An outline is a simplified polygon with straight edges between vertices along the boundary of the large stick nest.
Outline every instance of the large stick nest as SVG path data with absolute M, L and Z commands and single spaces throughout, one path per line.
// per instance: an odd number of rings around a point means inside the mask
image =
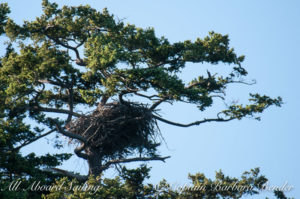
M 156 143 L 157 132 L 159 133 L 156 122 L 152 115 L 151 111 L 143 105 L 130 103 L 131 104 L 121 104 L 116 102 L 104 105 L 96 110 L 91 114 L 87 116 L 78 118 L 78 119 L 69 123 L 68 128 L 69 131 L 75 134 L 79 134 L 89 140 L 88 146 L 99 151 L 102 155 L 107 157 L 116 156 L 120 156 L 138 151 L 140 153 L 144 153 L 153 154 L 159 144 Z

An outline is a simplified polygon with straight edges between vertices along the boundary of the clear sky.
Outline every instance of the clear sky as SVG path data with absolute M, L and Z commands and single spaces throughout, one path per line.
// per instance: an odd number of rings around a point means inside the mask
M 227 175 L 239 177 L 243 171 L 256 167 L 260 167 L 262 172 L 270 179 L 270 184 L 279 186 L 287 182 L 295 187 L 292 192 L 286 194 L 290 196 L 300 197 L 300 143 L 299 101 L 300 97 L 300 63 L 299 59 L 300 55 L 300 1 L 292 0 L 288 1 L 254 0 L 249 1 L 231 0 L 227 1 L 219 0 L 192 0 L 188 1 L 170 0 L 160 1 L 156 0 L 150 1 L 130 0 L 126 1 L 108 0 L 97 1 L 87 0 L 59 0 L 59 5 L 65 4 L 70 5 L 89 4 L 100 11 L 105 7 L 118 18 L 141 27 L 154 27 L 158 36 L 166 36 L 171 42 L 202 38 L 212 31 L 229 35 L 231 43 L 237 53 L 246 56 L 244 67 L 249 71 L 248 80 L 256 79 L 258 84 L 251 86 L 240 85 L 229 87 L 228 94 L 228 100 L 242 100 L 248 97 L 248 92 L 256 92 L 274 97 L 281 96 L 285 102 L 282 108 L 270 108 L 262 114 L 262 118 L 260 122 L 250 119 L 225 123 L 211 123 L 196 127 L 188 128 L 182 128 L 161 124 L 161 131 L 168 145 L 161 146 L 161 154 L 173 156 L 165 162 L 167 163 L 157 162 L 148 164 L 152 167 L 150 182 L 155 183 L 164 178 L 172 184 L 188 182 L 187 177 L 188 173 L 204 172 L 208 177 L 214 177 L 215 171 L 222 169 Z M 12 12 L 9 16 L 20 23 L 25 19 L 32 20 L 41 14 L 41 0 L 24 1 L 8 0 Z M 185 105 L 179 104 L 172 108 L 165 106 L 162 113 L 165 118 L 177 121 L 189 122 L 208 116 L 204 113 L 200 113 Z M 191 79 L 205 67 L 209 68 L 214 71 L 222 70 L 225 65 L 213 66 L 197 64 L 198 65 L 189 65 L 183 74 L 183 79 Z M 23 153 L 35 151 L 39 154 L 53 150 L 46 139 L 26 148 Z M 75 157 L 62 167 L 87 173 L 87 166 Z M 115 172 L 108 172 L 107 176 L 113 176 Z M 67 146 L 65 150 L 72 148 Z

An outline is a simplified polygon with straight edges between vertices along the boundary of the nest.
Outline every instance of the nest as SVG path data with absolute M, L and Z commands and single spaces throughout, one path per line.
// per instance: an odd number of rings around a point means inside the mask
M 155 142 L 157 136 L 158 130 L 156 122 L 148 108 L 142 105 L 130 103 L 131 104 L 121 104 L 116 102 L 104 105 L 96 110 L 91 114 L 87 116 L 78 118 L 78 119 L 69 123 L 68 130 L 71 132 L 82 136 L 89 140 L 89 146 L 98 151 L 103 157 L 120 156 L 137 151 L 140 153 L 152 153 L 156 151 L 156 148 L 159 144 Z

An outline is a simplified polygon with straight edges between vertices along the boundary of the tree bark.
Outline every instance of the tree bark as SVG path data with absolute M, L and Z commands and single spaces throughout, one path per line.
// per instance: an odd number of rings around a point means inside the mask
M 89 155 L 88 161 L 89 169 L 89 175 L 93 175 L 95 177 L 99 176 L 102 172 L 102 157 L 99 151 L 91 147 L 92 148 L 88 147 L 90 148 L 87 148 L 87 152 Z

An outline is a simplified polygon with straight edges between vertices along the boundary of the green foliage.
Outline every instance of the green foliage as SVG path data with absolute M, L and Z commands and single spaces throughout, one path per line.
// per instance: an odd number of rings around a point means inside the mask
M 14 106 L 39 105 L 43 104 L 58 107 L 68 103 L 67 87 L 73 86 L 73 105 L 81 104 L 96 105 L 101 96 L 113 97 L 123 92 L 132 93 L 154 89 L 159 98 L 169 102 L 184 101 L 197 105 L 201 111 L 213 105 L 215 93 L 223 93 L 228 84 L 241 82 L 239 77 L 247 75 L 247 71 L 241 66 L 244 56 L 238 56 L 229 45 L 229 36 L 211 32 L 203 39 L 198 38 L 193 42 L 189 40 L 171 44 L 165 37 L 157 38 L 153 29 L 146 29 L 138 28 L 132 25 L 117 21 L 105 9 L 101 13 L 87 6 L 69 7 L 58 8 L 57 4 L 43 1 L 44 14 L 31 22 L 26 21 L 22 27 L 16 24 L 9 18 L 5 27 L 6 35 L 13 41 L 20 43 L 20 53 L 13 52 L 1 60 L 3 66 L 0 72 L 1 80 L 8 86 L 5 90 L 5 96 L 7 107 Z M 231 73 L 226 77 L 205 76 L 200 76 L 186 85 L 178 76 L 188 62 L 197 63 L 207 62 L 212 64 L 223 63 L 233 65 Z M 244 106 L 234 105 L 222 112 L 227 116 L 238 119 L 261 112 L 270 105 L 280 106 L 281 98 L 268 100 L 256 95 L 256 98 L 262 99 L 253 104 Z M 51 89 L 45 89 L 39 92 L 35 89 L 44 85 L 40 80 L 46 80 L 55 87 Z M 77 67 L 73 65 L 70 51 L 75 51 Z M 80 57 L 79 47 L 84 47 L 84 58 Z M 32 44 L 24 43 L 24 39 L 32 41 Z M 28 97 L 37 93 L 36 97 Z M 54 91 L 59 89 L 59 93 Z M 83 66 L 84 70 L 79 67 Z
M 28 96 L 32 91 L 35 74 L 37 74 L 37 68 L 33 65 L 38 63 L 37 55 L 37 50 L 30 46 L 21 45 L 21 53 L 19 56 L 14 50 L 10 43 L 6 49 L 6 54 L 1 58 L 0 67 L 1 72 L 0 89 L 0 137 L 0 165 L 1 177 L 0 192 L 0 198 L 40 198 L 42 193 L 48 193 L 46 192 L 14 191 L 7 191 L 12 182 L 21 181 L 20 189 L 26 189 L 35 181 L 41 181 L 41 183 L 50 185 L 59 175 L 44 171 L 42 168 L 59 166 L 64 161 L 70 158 L 72 154 L 47 154 L 38 157 L 33 153 L 24 156 L 20 153 L 20 149 L 33 141 L 40 136 L 44 129 L 39 128 L 38 126 L 34 127 L 25 122 L 26 114 L 26 105 L 31 103 Z M 1 4 L 1 9 L 6 8 L 6 4 Z M 45 67 L 44 75 L 50 72 Z M 6 19 L 3 15 L 4 10 L 0 16 Z
M 232 118 L 242 119 L 243 117 L 248 116 L 253 116 L 255 112 L 256 113 L 261 113 L 268 107 L 272 105 L 281 106 L 281 101 L 282 101 L 281 97 L 276 98 L 278 99 L 273 99 L 267 96 L 261 96 L 258 94 L 250 94 L 251 98 L 248 100 L 254 102 L 253 104 L 242 106 L 244 105 L 232 105 L 228 107 L 228 110 L 224 110 L 223 112 L 226 116 L 230 116 Z M 256 117 L 255 119 L 260 120 L 260 117 Z
M 6 120 L 0 119 L 0 169 L 1 173 L 0 177 L 1 179 L 0 189 L 4 191 L 0 191 L 0 198 L 40 198 L 41 193 L 48 193 L 46 192 L 38 192 L 22 191 L 21 189 L 27 189 L 35 181 L 39 181 L 43 184 L 47 185 L 51 185 L 55 179 L 59 178 L 61 176 L 43 170 L 41 169 L 48 167 L 53 167 L 61 165 L 63 161 L 68 160 L 71 156 L 71 154 L 47 154 L 38 157 L 33 153 L 23 156 L 19 151 L 19 146 L 22 146 L 22 144 L 26 144 L 26 141 L 34 138 L 35 134 L 30 130 L 28 125 L 26 125 L 19 120 Z M 13 181 L 21 181 L 20 189 L 19 191 L 8 191 L 8 188 Z
M 68 128 L 75 117 L 87 121 L 81 118 L 92 116 L 83 108 L 92 108 L 96 112 L 100 112 L 116 101 L 123 106 L 135 104 L 147 109 L 147 113 L 154 123 L 158 121 L 183 127 L 191 126 L 213 121 L 221 122 L 248 117 L 261 118 L 257 115 L 270 106 L 281 106 L 282 99 L 256 94 L 250 94 L 249 104 L 243 105 L 233 104 L 216 113 L 216 118 L 198 120 L 189 124 L 181 124 L 166 120 L 160 116 L 158 106 L 163 103 L 184 102 L 195 105 L 202 111 L 214 105 L 216 97 L 225 101 L 226 89 L 229 84 L 245 83 L 242 78 L 248 75 L 242 64 L 244 56 L 239 56 L 229 44 L 229 36 L 211 32 L 206 38 L 172 43 L 166 37 L 157 37 L 153 28 L 141 28 L 119 21 L 105 8 L 101 13 L 87 5 L 74 7 L 64 6 L 60 9 L 57 4 L 42 0 L 43 14 L 32 21 L 26 21 L 22 24 L 16 24 L 8 15 L 10 11 L 8 5 L 4 3 L 0 4 L 0 35 L 9 39 L 5 54 L 0 59 L 0 166 L 2 187 L 6 187 L 9 181 L 16 179 L 26 180 L 21 186 L 25 186 L 38 179 L 49 185 L 55 181 L 59 184 L 66 180 L 68 184 L 79 184 L 78 180 L 59 179 L 60 174 L 45 171 L 60 164 L 70 158 L 71 154 L 49 154 L 38 157 L 33 153 L 24 156 L 19 152 L 22 148 L 54 132 L 61 134 L 80 144 L 75 150 L 76 155 L 88 161 L 90 169 L 89 183 L 101 186 L 96 195 L 86 192 L 75 191 L 65 192 L 53 191 L 48 196 L 49 190 L 41 193 L 31 192 L 1 192 L 3 198 L 37 198 L 43 193 L 45 198 L 92 198 L 96 197 L 103 198 L 113 197 L 120 198 L 154 198 L 160 193 L 158 198 L 196 198 L 227 197 L 238 198 L 245 194 L 257 194 L 257 191 L 218 192 L 214 191 L 173 191 L 165 180 L 160 183 L 158 191 L 153 185 L 143 185 L 144 179 L 148 178 L 149 169 L 144 166 L 136 170 L 123 169 L 119 178 L 99 180 L 92 177 L 93 173 L 97 175 L 112 165 L 135 161 L 166 160 L 156 154 L 159 143 L 151 144 L 151 154 L 136 153 L 135 147 L 143 151 L 145 143 L 127 143 L 119 146 L 122 154 L 111 154 L 106 151 L 98 152 L 91 146 L 92 134 L 85 136 L 88 128 L 79 134 L 74 135 Z M 241 180 L 225 177 L 222 172 L 218 172 L 214 181 L 208 179 L 202 174 L 190 175 L 193 184 L 209 187 L 219 182 L 227 184 L 251 185 L 258 190 L 258 184 L 266 179 L 258 175 L 257 169 L 243 175 Z M 229 74 L 211 75 L 209 71 L 188 82 L 181 80 L 181 73 L 189 63 L 226 64 Z M 112 124 L 123 124 L 131 120 L 144 119 L 143 115 L 138 118 L 126 118 L 120 113 L 109 121 L 97 117 L 95 121 L 106 124 L 102 126 L 108 127 Z M 281 192 L 276 192 L 278 198 L 284 198 Z M 125 150 L 129 146 L 134 146 L 132 151 Z M 62 147 L 58 139 L 55 147 Z M 55 113 L 55 119 L 50 113 Z M 147 102 L 138 98 L 143 97 Z M 99 166 L 103 170 L 96 170 Z
M 143 165 L 139 168 L 135 169 L 128 169 L 124 166 L 120 171 L 120 175 L 114 179 L 100 178 L 94 179 L 96 178 L 90 177 L 85 183 L 80 183 L 75 180 L 69 180 L 66 178 L 59 179 L 53 187 L 61 187 L 57 190 L 53 190 L 50 194 L 42 196 L 45 199 L 49 199 L 70 198 L 74 199 L 97 198 L 116 198 L 141 199 L 145 198 L 152 199 L 174 199 L 207 198 L 211 199 L 226 198 L 235 198 L 235 199 L 253 195 L 257 196 L 262 189 L 264 184 L 268 181 L 264 176 L 260 174 L 260 170 L 256 168 L 244 173 L 239 179 L 226 176 L 220 171 L 216 173 L 214 180 L 207 178 L 204 174 L 200 173 L 188 176 L 191 181 L 189 184 L 175 185 L 170 184 L 165 180 L 163 180 L 156 185 L 150 184 L 145 184 L 145 180 L 149 177 L 149 173 L 150 169 Z M 273 193 L 279 199 L 288 198 L 279 189 Z
M 4 28 L 6 26 L 7 20 L 7 14 L 10 13 L 10 10 L 7 4 L 8 3 L 1 3 L 0 6 L 0 35 L 4 33 L 5 33 Z

